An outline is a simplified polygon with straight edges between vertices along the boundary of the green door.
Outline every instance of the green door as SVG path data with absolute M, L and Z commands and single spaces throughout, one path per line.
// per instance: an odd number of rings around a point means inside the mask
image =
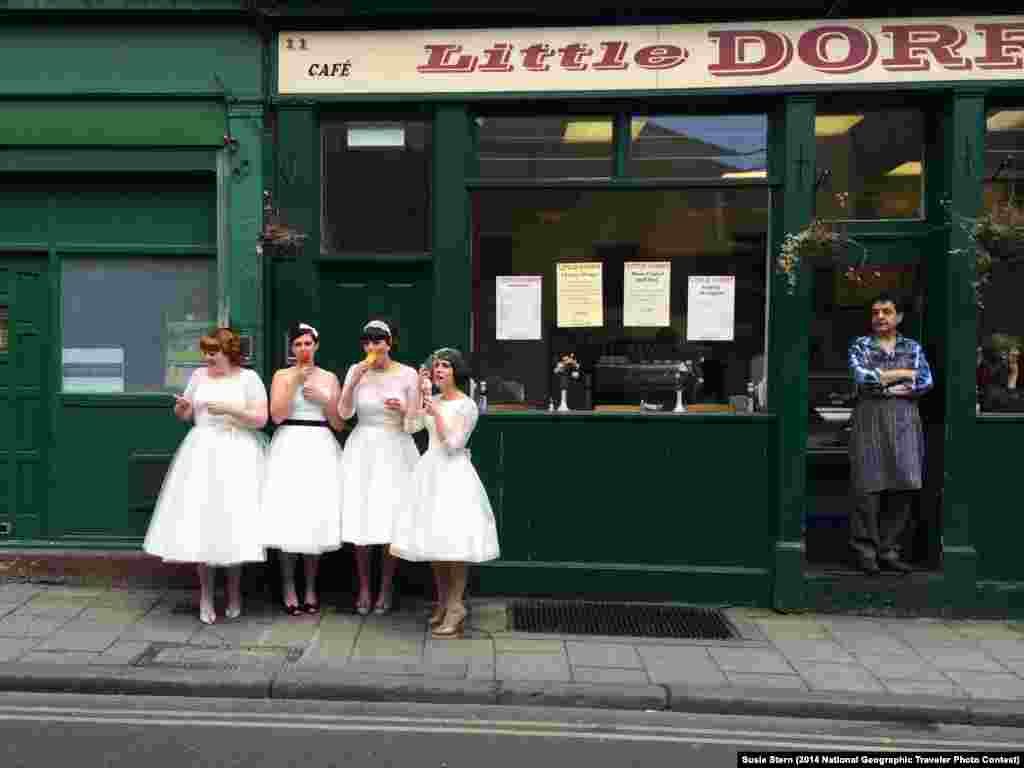
M 46 256 L 0 253 L 0 540 L 13 538 L 28 539 L 45 535 L 49 462 L 48 457 L 51 412 L 47 372 L 50 358 L 49 301 Z
M 321 331 L 324 340 L 320 352 L 320 364 L 343 375 L 349 366 L 362 356 L 358 340 L 363 326 L 369 318 L 379 316 L 390 319 L 398 326 L 399 346 L 395 358 L 415 368 L 434 348 L 431 329 L 431 264 L 387 265 L 363 264 L 329 264 L 322 267 L 320 273 Z M 439 346 L 444 340 L 436 340 Z

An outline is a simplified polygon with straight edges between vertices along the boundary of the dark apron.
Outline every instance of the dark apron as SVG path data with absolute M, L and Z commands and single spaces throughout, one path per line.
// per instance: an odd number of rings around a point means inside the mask
M 916 400 L 900 397 L 862 397 L 855 407 L 851 421 L 851 437 L 849 447 L 851 466 L 851 483 L 854 493 L 875 493 L 886 490 L 919 490 L 922 486 L 924 459 L 924 434 Z

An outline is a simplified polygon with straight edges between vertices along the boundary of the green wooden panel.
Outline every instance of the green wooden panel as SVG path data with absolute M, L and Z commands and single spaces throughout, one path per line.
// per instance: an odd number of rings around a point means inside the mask
M 216 188 L 211 177 L 155 175 L 147 177 L 127 176 L 104 176 L 84 180 L 74 178 L 41 182 L 49 186 L 55 199 L 55 240 L 60 243 L 127 244 L 193 244 L 213 247 L 216 243 Z
M 215 101 L 203 102 L 122 102 L 87 100 L 64 102 L 13 101 L 0 102 L 0 145 L 97 146 L 138 145 L 149 146 L 222 146 L 226 128 L 224 106 Z
M 973 429 L 975 452 L 970 468 L 975 477 L 970 494 L 971 513 L 970 526 L 970 541 L 977 553 L 977 579 L 1024 582 L 1024 561 L 1020 556 L 1020 543 L 1024 528 L 1024 521 L 1017 512 L 1019 504 L 1016 486 L 1019 472 L 1019 446 L 1024 436 L 1024 417 L 1002 416 L 991 416 L 977 419 Z
M 652 417 L 638 420 L 580 416 L 509 414 L 482 417 L 469 447 L 496 510 L 503 561 L 619 564 L 625 567 L 770 567 L 775 526 L 774 508 L 763 489 L 774 486 L 776 425 L 772 419 L 703 419 Z
M 113 23 L 84 27 L 72 24 L 6 24 L 0 27 L 0 70 L 6 74 L 0 83 L 0 96 L 52 96 L 148 94 L 199 94 L 206 96 L 223 92 L 214 75 L 219 77 L 231 98 L 258 99 L 262 97 L 263 75 L 262 41 L 256 28 L 195 23 L 123 24 Z
M 70 403 L 59 406 L 57 417 L 59 439 L 55 453 L 60 468 L 48 533 L 52 538 L 103 539 L 114 537 L 141 539 L 145 533 L 155 498 L 154 485 L 158 484 L 187 427 L 173 416 L 170 398 L 151 398 L 148 404 L 138 404 L 133 407 L 90 407 Z
M 44 243 L 48 242 L 49 220 L 48 203 L 50 188 L 44 181 L 30 177 L 20 177 L 0 176 L 0 243 L 26 243 L 33 242 Z
M 14 525 L 12 536 L 36 536 L 44 526 L 48 499 L 48 464 L 50 453 L 49 384 L 48 365 L 51 340 L 49 322 L 49 288 L 46 258 L 0 253 L 0 301 L 9 312 L 9 351 L 0 355 L 0 399 L 4 404 L 0 418 L 0 521 Z
M 47 173 L 164 173 L 213 173 L 215 169 L 216 149 L 147 149 L 63 148 L 31 147 L 33 148 L 0 149 L 0 172 Z

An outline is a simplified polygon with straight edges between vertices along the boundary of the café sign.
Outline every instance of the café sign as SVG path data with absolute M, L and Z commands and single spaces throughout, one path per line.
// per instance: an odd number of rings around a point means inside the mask
M 1024 16 L 806 21 L 609 27 L 424 31 L 280 32 L 278 46 L 280 94 L 370 94 L 491 93 L 570 91 L 675 90 L 704 88 L 903 83 L 930 81 L 1018 79 L 1024 77 Z

